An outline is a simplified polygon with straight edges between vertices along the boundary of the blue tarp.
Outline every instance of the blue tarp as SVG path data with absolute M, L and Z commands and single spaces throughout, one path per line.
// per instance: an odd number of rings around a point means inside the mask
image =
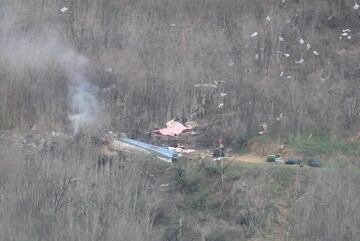
M 122 138 L 118 140 L 127 144 L 132 145 L 138 148 L 141 148 L 157 156 L 168 159 L 177 159 L 179 156 L 177 152 L 167 149 L 169 148 L 161 147 L 157 146 L 146 143 L 145 143 L 127 138 Z

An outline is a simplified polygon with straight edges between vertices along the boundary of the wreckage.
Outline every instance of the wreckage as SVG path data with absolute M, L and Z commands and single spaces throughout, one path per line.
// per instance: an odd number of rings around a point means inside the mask
M 121 153 L 133 155 L 138 156 L 153 156 L 159 159 L 170 163 L 174 160 L 178 159 L 179 157 L 178 153 L 165 147 L 161 147 L 142 142 L 128 138 L 123 134 L 119 137 L 115 137 L 112 135 L 107 135 L 104 139 L 102 144 L 99 150 L 101 156 L 112 157 L 116 155 L 120 152 Z

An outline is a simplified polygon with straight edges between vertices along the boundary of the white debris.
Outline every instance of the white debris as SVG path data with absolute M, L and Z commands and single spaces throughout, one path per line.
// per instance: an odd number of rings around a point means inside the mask
M 284 38 L 280 36 L 279 39 L 280 42 L 283 42 L 284 40 Z
M 302 38 L 299 40 L 299 42 L 302 46 L 305 42 Z
M 266 19 L 266 21 L 270 22 L 271 21 L 271 17 L 269 16 L 267 16 Z
M 308 42 L 307 44 L 307 49 L 308 51 L 311 47 L 311 46 Z
M 286 77 L 288 78 L 286 79 L 290 79 L 294 77 L 290 75 Z
M 64 13 L 65 12 L 69 9 L 66 7 L 64 7 L 59 10 Z
M 227 96 L 227 93 L 221 93 L 220 96 L 223 97 Z
M 316 51 L 313 51 L 313 54 L 317 56 L 320 54 Z
M 166 184 L 161 184 L 160 186 L 161 188 L 168 187 L 169 187 L 170 184 L 168 183 L 164 183 Z
M 279 121 L 283 119 L 283 113 L 280 113 L 279 117 L 276 118 L 277 121 Z
M 335 16 L 330 16 L 329 15 L 328 20 L 330 20 Z
M 257 60 L 259 59 L 259 55 L 257 53 L 255 56 L 256 61 Z
M 284 73 L 283 70 L 280 74 L 280 77 L 283 77 Z
M 288 57 L 286 58 L 290 57 L 290 54 L 286 53 L 284 53 L 285 57 Z
M 174 24 L 171 24 L 172 27 L 176 27 L 176 24 L 172 23 Z
M 300 58 L 297 62 L 296 60 L 296 64 L 300 64 L 304 63 L 304 59 L 302 58 Z
M 282 159 L 275 159 L 275 163 L 280 164 L 285 164 L 285 161 Z
M 256 32 L 255 32 L 251 35 L 251 38 L 255 37 L 259 34 Z
M 348 36 L 348 33 L 346 32 L 342 33 L 341 35 L 345 37 Z
M 286 0 L 282 0 L 281 3 L 285 3 Z
M 351 32 L 351 30 L 349 29 L 346 29 L 342 30 L 342 32 Z
M 229 61 L 229 66 L 232 67 L 234 66 L 234 62 L 233 61 Z
M 224 103 L 220 103 L 218 107 L 219 109 L 223 107 L 224 105 Z
M 353 7 L 355 10 L 359 9 L 360 5 L 357 3 L 355 3 Z
M 340 36 L 339 35 L 339 39 L 342 39 L 344 37 Z
M 348 37 L 348 39 L 351 39 L 352 38 L 350 34 Z
M 197 88 L 202 87 L 206 87 L 217 88 L 217 86 L 213 84 L 195 84 L 194 87 Z

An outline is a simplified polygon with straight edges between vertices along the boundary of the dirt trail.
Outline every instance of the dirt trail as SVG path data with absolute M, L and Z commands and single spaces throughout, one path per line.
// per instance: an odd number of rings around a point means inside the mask
M 228 156 L 228 159 L 237 162 L 253 163 L 257 164 L 261 164 L 265 163 L 265 158 L 252 153 L 250 153 L 248 154 L 240 155 L 236 154 L 232 154 Z

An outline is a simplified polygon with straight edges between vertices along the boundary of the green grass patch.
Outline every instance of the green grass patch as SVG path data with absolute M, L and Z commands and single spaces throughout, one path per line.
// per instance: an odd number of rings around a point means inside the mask
M 327 134 L 321 134 L 314 136 L 309 136 L 305 137 L 305 136 L 300 137 L 289 140 L 289 145 L 296 150 L 302 152 L 307 153 L 312 155 L 319 154 L 331 154 L 337 152 L 341 152 L 347 154 L 353 154 L 356 150 L 356 148 L 345 140 L 345 139 Z

